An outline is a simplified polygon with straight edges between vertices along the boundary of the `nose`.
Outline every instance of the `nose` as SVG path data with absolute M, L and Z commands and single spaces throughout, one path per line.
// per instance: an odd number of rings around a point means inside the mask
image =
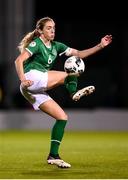
M 54 33 L 55 33 L 55 29 L 53 27 L 51 32 Z

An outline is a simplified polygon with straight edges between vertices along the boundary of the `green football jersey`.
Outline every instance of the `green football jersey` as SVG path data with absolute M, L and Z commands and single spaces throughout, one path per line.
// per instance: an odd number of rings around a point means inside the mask
M 31 55 L 31 57 L 27 59 L 24 63 L 24 71 L 25 73 L 33 69 L 39 70 L 40 71 L 45 72 L 51 69 L 52 68 L 54 63 L 56 59 L 58 54 L 63 52 L 69 47 L 64 44 L 56 41 L 52 41 L 50 47 L 47 47 L 40 38 L 36 38 L 30 43 L 26 49 Z

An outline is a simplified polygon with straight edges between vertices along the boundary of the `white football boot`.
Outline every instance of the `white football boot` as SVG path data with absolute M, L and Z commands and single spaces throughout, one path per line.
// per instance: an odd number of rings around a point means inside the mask
M 62 160 L 59 156 L 55 158 L 50 156 L 48 156 L 47 160 L 48 164 L 55 165 L 56 165 L 61 168 L 69 168 L 72 166 L 70 164 Z
M 81 97 L 90 95 L 91 94 L 95 91 L 95 87 L 93 86 L 88 86 L 82 89 L 77 91 L 72 97 L 72 98 L 74 101 L 78 101 Z

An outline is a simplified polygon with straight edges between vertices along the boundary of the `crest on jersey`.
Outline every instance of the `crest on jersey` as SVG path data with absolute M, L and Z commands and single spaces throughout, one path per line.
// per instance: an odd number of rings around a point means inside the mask
M 35 47 L 36 46 L 36 42 L 34 41 L 33 41 L 28 45 L 31 47 Z

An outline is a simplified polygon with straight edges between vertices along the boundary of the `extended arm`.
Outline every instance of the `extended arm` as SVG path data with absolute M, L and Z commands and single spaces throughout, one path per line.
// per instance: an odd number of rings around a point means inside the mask
M 102 38 L 100 43 L 95 46 L 91 48 L 79 51 L 80 50 L 72 49 L 71 55 L 81 57 L 79 58 L 83 58 L 82 59 L 94 54 L 99 51 L 106 47 L 107 46 L 112 42 L 112 35 L 107 35 Z

